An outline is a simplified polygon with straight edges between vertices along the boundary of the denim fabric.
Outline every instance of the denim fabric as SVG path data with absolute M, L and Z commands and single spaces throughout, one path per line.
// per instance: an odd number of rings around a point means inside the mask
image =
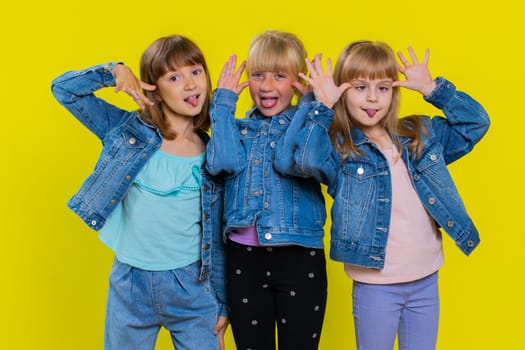
M 330 257 L 335 260 L 366 267 L 383 268 L 391 213 L 391 185 L 390 172 L 387 161 L 381 152 L 360 129 L 354 128 L 351 132 L 352 141 L 364 155 L 355 159 L 349 156 L 341 167 L 341 161 L 330 140 L 328 127 L 333 119 L 333 113 L 302 114 L 304 126 L 291 143 L 281 153 L 294 152 L 295 166 L 284 169 L 289 175 L 314 176 L 319 179 L 326 178 L 330 186 L 328 191 L 334 198 L 331 214 L 332 220 Z M 410 157 L 408 147 L 410 140 L 404 137 L 392 135 L 394 139 L 399 137 L 402 147 L 402 159 L 405 163 L 414 187 L 427 211 L 455 242 L 466 255 L 470 254 L 479 242 L 478 232 L 468 214 L 447 168 L 448 164 L 467 154 L 488 130 L 490 123 L 487 113 L 482 106 L 465 93 L 458 91 L 452 83 L 442 78 L 436 78 L 437 87 L 426 100 L 444 112 L 446 118 L 438 116 L 432 118 L 425 116 L 419 117 L 429 132 L 428 136 L 423 135 L 423 150 L 420 158 Z
M 108 295 L 105 334 L 105 350 L 123 349 L 130 350 L 146 350 L 155 348 L 156 339 L 161 326 L 166 328 L 170 332 L 173 343 L 177 350 L 189 350 L 202 349 L 211 350 L 219 348 L 218 339 L 212 332 L 218 317 L 218 305 L 210 290 L 208 281 L 202 281 L 198 279 L 200 267 L 198 262 L 174 270 L 162 271 L 150 271 L 142 270 L 120 262 L 115 258 L 110 277 L 110 286 Z
M 69 201 L 68 206 L 93 229 L 99 230 L 107 218 L 126 194 L 138 173 L 154 152 L 158 150 L 162 142 L 161 132 L 154 127 L 144 122 L 136 111 L 129 112 L 112 105 L 95 96 L 94 92 L 100 89 L 116 85 L 111 72 L 116 63 L 112 63 L 94 66 L 83 70 L 67 72 L 52 81 L 52 91 L 57 100 L 102 141 L 103 148 L 94 171 L 85 181 L 78 192 Z M 202 221 L 203 231 L 201 255 L 201 270 L 200 279 L 204 280 L 209 277 L 221 306 L 221 316 L 226 314 L 225 302 L 224 249 L 222 238 L 222 220 L 224 184 L 222 179 L 210 176 L 203 165 L 201 170 L 202 180 L 201 188 L 202 200 Z M 202 132 L 201 137 L 205 143 L 209 140 L 208 135 Z
M 392 350 L 396 336 L 398 335 L 399 350 L 434 350 L 438 333 L 439 311 L 438 272 L 422 279 L 406 283 L 381 285 L 353 282 L 353 310 L 355 331 L 358 350 Z
M 225 174 L 225 208 L 224 213 L 225 233 L 233 229 L 256 225 L 259 242 L 264 245 L 292 244 L 315 248 L 322 248 L 326 211 L 320 185 L 316 179 L 284 176 L 274 168 L 274 161 L 282 155 L 276 152 L 276 147 L 284 135 L 292 119 L 299 113 L 306 113 L 309 106 L 294 107 L 278 115 L 268 118 L 259 113 L 257 109 L 252 110 L 246 118 L 238 119 L 234 117 L 238 96 L 229 89 L 216 89 L 211 103 L 212 137 L 207 148 L 207 169 L 213 175 Z

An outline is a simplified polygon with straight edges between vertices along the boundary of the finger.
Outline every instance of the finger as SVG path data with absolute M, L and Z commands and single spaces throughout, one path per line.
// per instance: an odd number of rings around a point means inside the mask
M 328 76 L 332 76 L 332 62 L 330 58 L 327 59 L 326 69 L 326 73 Z
M 141 88 L 148 91 L 153 91 L 157 89 L 156 85 L 149 84 L 142 81 L 140 81 L 140 88 Z
M 403 64 L 404 66 L 408 66 L 409 64 L 409 63 L 401 51 L 399 51 L 398 54 L 398 56 L 400 60 Z
M 423 64 L 427 65 L 429 60 L 429 48 L 426 48 L 425 51 L 425 55 L 423 59 L 422 64 Z
M 419 63 L 416 55 L 412 47 L 410 46 L 409 45 L 408 50 L 412 59 L 413 64 L 417 64 Z

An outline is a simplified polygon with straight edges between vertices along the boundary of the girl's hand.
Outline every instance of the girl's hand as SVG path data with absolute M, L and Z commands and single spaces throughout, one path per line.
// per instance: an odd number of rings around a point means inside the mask
M 149 91 L 154 91 L 157 87 L 154 85 L 147 84 L 139 80 L 133 73 L 130 68 L 122 64 L 117 64 L 114 68 L 112 73 L 115 79 L 116 86 L 114 90 L 116 92 L 122 91 L 126 93 L 133 98 L 133 99 L 142 110 L 148 105 L 152 106 L 155 104 L 147 98 L 143 93 L 143 89 Z
M 327 60 L 326 73 L 324 72 L 321 61 L 321 54 L 317 54 L 312 62 L 306 59 L 306 64 L 310 73 L 309 77 L 299 72 L 300 77 L 309 83 L 315 95 L 316 99 L 324 104 L 329 108 L 332 108 L 346 90 L 351 87 L 350 83 L 346 82 L 338 86 L 335 85 L 332 73 L 332 64 L 330 59 Z
M 412 64 L 407 60 L 401 52 L 398 52 L 398 56 L 402 64 L 398 68 L 400 73 L 404 75 L 406 79 L 405 81 L 396 81 L 391 85 L 403 87 L 420 92 L 425 96 L 428 96 L 434 89 L 436 85 L 432 78 L 428 68 L 429 54 L 429 49 L 425 49 L 425 55 L 422 62 L 420 64 L 419 62 L 412 48 L 413 47 L 407 47 L 412 60 Z
M 224 350 L 225 349 L 224 338 L 224 334 L 229 324 L 229 320 L 228 318 L 223 316 L 219 316 L 217 323 L 212 330 L 214 334 L 215 335 L 219 337 L 219 348 L 220 350 Z
M 232 55 L 225 64 L 221 72 L 217 86 L 217 88 L 221 88 L 228 89 L 232 91 L 238 95 L 247 87 L 249 83 L 245 82 L 239 83 L 246 64 L 245 60 L 242 62 L 237 71 L 235 69 L 237 60 L 236 55 Z

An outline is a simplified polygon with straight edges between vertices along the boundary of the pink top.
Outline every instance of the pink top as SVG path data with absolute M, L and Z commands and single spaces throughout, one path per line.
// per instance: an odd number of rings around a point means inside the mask
M 392 182 L 392 207 L 390 223 L 390 231 L 388 237 L 385 254 L 385 264 L 382 270 L 372 269 L 345 264 L 345 271 L 352 279 L 360 282 L 378 284 L 389 284 L 413 281 L 427 276 L 436 271 L 442 266 L 444 260 L 440 232 L 436 227 L 433 220 L 428 214 L 422 204 L 412 184 L 405 165 L 401 159 L 396 147 L 381 150 L 389 162 Z
M 257 234 L 255 226 L 251 226 L 243 228 L 238 228 L 232 231 L 228 234 L 228 238 L 233 241 L 240 244 L 250 246 L 261 246 L 259 243 Z

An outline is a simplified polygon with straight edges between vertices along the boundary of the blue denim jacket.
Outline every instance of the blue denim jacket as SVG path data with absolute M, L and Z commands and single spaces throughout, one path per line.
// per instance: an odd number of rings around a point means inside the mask
M 282 152 L 294 152 L 294 165 L 288 173 L 303 176 L 312 176 L 319 179 L 328 179 L 330 193 L 334 198 L 331 214 L 332 220 L 330 257 L 335 260 L 366 267 L 381 269 L 384 265 L 386 244 L 389 230 L 391 210 L 391 182 L 388 162 L 374 143 L 370 141 L 360 129 L 354 128 L 351 132 L 351 137 L 357 148 L 363 152 L 363 156 L 356 159 L 348 156 L 342 164 L 329 139 L 328 130 L 334 113 L 313 113 L 324 107 L 317 102 L 317 108 L 304 117 L 303 127 L 296 137 L 294 143 Z M 429 133 L 429 137 L 423 136 L 423 150 L 420 158 L 411 157 L 408 150 L 409 139 L 398 136 L 402 146 L 402 159 L 406 166 L 413 185 L 427 211 L 441 228 L 451 237 L 465 254 L 469 255 L 480 242 L 478 232 L 466 210 L 446 165 L 469 153 L 487 131 L 490 123 L 487 113 L 482 106 L 465 93 L 458 91 L 452 83 L 442 78 L 436 78 L 437 87 L 425 100 L 442 110 L 447 118 L 420 116 Z
M 275 149 L 283 137 L 291 121 L 303 108 L 294 107 L 278 115 L 269 118 L 265 117 L 256 109 L 250 111 L 247 118 L 239 119 L 234 118 L 238 96 L 232 91 L 225 89 L 216 89 L 211 104 L 212 136 L 207 148 L 207 170 L 214 175 L 225 174 L 225 205 L 224 218 L 226 234 L 233 229 L 256 225 L 260 245 L 274 245 L 291 244 L 314 248 L 322 248 L 326 211 L 320 185 L 315 179 L 285 176 L 276 171 L 273 162 L 281 156 Z
M 154 152 L 159 149 L 163 137 L 158 129 L 142 120 L 136 111 L 127 111 L 114 106 L 95 96 L 93 92 L 106 87 L 115 86 L 115 81 L 111 72 L 116 62 L 104 65 L 98 65 L 84 70 L 68 72 L 56 78 L 52 83 L 52 91 L 57 100 L 102 141 L 103 148 L 93 173 L 85 181 L 78 192 L 68 201 L 68 206 L 93 229 L 98 230 L 103 226 L 107 218 L 124 197 L 141 169 Z M 223 243 L 221 239 L 224 183 L 220 178 L 210 176 L 203 165 L 201 170 L 202 180 L 202 225 L 203 231 L 201 255 L 201 270 L 200 279 L 204 281 L 209 277 L 220 307 L 220 315 L 226 315 L 226 307 Z M 202 132 L 203 142 L 208 142 L 209 136 Z

